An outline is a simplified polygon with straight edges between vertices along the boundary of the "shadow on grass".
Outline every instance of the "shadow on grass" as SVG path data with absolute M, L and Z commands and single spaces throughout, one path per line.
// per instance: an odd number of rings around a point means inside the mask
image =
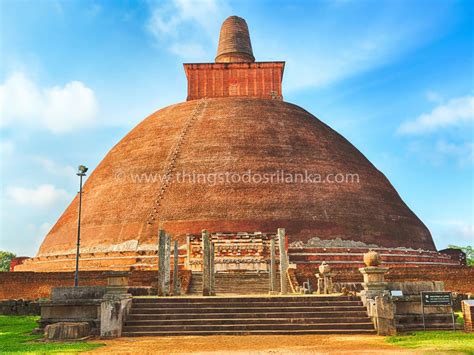
M 474 354 L 474 334 L 461 331 L 417 331 L 409 333 L 390 337 L 385 340 L 391 344 L 406 348 L 425 350 L 431 353 L 442 352 L 450 352 L 466 354 Z
M 13 353 L 53 353 L 58 352 L 62 353 L 69 352 L 77 352 L 91 350 L 105 345 L 105 344 L 81 342 L 60 342 L 48 343 L 38 342 L 37 340 L 42 338 L 42 335 L 30 335 L 31 331 L 38 326 L 36 322 L 40 317 L 33 316 L 0 316 L 0 354 Z

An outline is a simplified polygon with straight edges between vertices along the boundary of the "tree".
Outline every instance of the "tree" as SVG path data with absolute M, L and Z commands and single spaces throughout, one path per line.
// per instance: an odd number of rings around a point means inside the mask
M 6 251 L 1 251 L 0 249 L 0 272 L 6 272 L 10 271 L 10 265 L 12 258 L 16 257 L 17 256 L 13 253 Z
M 448 248 L 457 249 L 461 250 L 462 251 L 466 254 L 467 265 L 470 266 L 474 266 L 474 250 L 472 246 L 468 246 L 462 247 L 454 245 L 448 245 Z

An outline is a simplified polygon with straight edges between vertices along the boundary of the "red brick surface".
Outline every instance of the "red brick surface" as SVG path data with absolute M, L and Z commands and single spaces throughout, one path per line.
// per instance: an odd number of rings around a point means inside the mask
M 193 100 L 203 98 L 230 97 L 250 97 L 282 100 L 282 79 L 284 66 L 284 62 L 259 62 L 257 63 L 220 63 L 184 64 L 186 74 L 188 81 L 188 93 L 187 100 Z
M 74 286 L 74 272 L 0 272 L 0 300 L 11 299 L 30 299 L 46 298 L 50 297 L 51 289 L 55 287 Z M 102 271 L 84 271 L 79 273 L 79 286 L 107 286 L 107 278 Z M 154 281 L 156 284 L 157 275 L 157 271 L 135 271 L 130 274 L 129 283 L 130 286 L 151 286 Z M 189 286 L 191 271 L 180 271 L 181 286 L 183 290 L 187 290 Z
M 174 180 L 164 187 L 158 178 L 155 182 L 135 181 L 130 177 L 151 174 L 160 176 L 168 165 L 170 152 L 176 151 L 174 146 L 183 132 L 183 127 L 201 101 L 191 101 L 167 107 L 149 116 L 112 148 L 88 179 L 84 186 L 81 238 L 81 252 L 107 252 L 120 250 L 135 253 L 143 249 L 156 248 L 158 231 L 160 226 L 184 244 L 186 233 L 199 234 L 203 228 L 213 232 L 261 231 L 274 233 L 280 227 L 285 228 L 290 242 L 308 239 L 315 236 L 325 239 L 343 238 L 386 247 L 408 247 L 435 250 L 430 232 L 402 200 L 385 176 L 380 172 L 346 139 L 300 107 L 282 101 L 242 98 L 207 99 L 207 105 L 186 132 L 173 163 L 174 172 L 199 173 L 234 173 L 242 176 L 250 170 L 252 174 L 299 173 L 321 174 L 359 174 L 359 183 L 250 183 L 246 182 L 209 184 Z M 37 256 L 74 254 L 77 234 L 77 198 L 75 198 L 46 237 Z M 62 266 L 59 258 L 57 262 L 51 261 L 49 265 L 51 272 Z M 162 187 L 164 192 L 158 209 L 156 201 Z M 150 214 L 156 216 L 154 223 L 148 224 Z
M 73 286 L 74 278 L 74 272 L 2 272 L 0 276 L 0 300 L 9 299 L 36 299 L 42 297 L 49 297 L 52 288 L 62 286 Z M 401 282 L 406 281 L 444 281 L 446 290 L 455 292 L 470 293 L 474 292 L 474 268 L 458 266 L 459 267 L 421 267 L 399 268 L 390 269 L 386 277 L 387 281 Z M 151 286 L 156 279 L 157 271 L 132 271 L 129 281 L 129 286 Z M 357 269 L 334 269 L 334 282 L 362 282 L 362 276 Z M 102 271 L 86 271 L 80 273 L 80 285 L 106 285 L 107 281 Z M 299 265 L 295 273 L 300 285 L 309 278 L 315 286 L 315 280 L 316 266 L 306 265 Z M 179 271 L 183 290 L 188 288 L 190 280 L 190 271 Z M 292 279 L 294 279 L 292 270 Z
M 420 281 L 443 281 L 445 285 L 445 289 L 453 292 L 470 293 L 474 292 L 474 268 L 463 266 L 420 266 L 418 267 L 410 265 L 405 267 L 391 268 L 386 275 L 385 279 L 389 282 Z M 358 269 L 340 268 L 333 267 L 334 279 L 335 282 L 362 282 L 363 278 Z M 300 285 L 309 278 L 313 285 L 316 285 L 316 281 L 317 265 L 301 264 L 297 266 L 296 276 Z

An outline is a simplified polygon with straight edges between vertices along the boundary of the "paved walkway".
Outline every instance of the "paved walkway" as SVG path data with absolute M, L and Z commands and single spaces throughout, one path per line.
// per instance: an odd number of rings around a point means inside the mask
M 147 354 L 181 354 L 185 353 L 204 354 L 317 354 L 421 354 L 421 352 L 407 350 L 385 343 L 384 338 L 374 335 L 261 335 L 255 336 L 250 335 L 246 336 L 210 336 L 150 337 L 122 338 L 111 340 L 98 340 L 108 346 L 96 349 L 90 353 L 138 354 L 142 355 Z

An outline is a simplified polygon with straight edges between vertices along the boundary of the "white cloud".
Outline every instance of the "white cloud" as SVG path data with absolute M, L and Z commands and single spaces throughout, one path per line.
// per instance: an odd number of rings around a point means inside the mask
M 44 222 L 39 225 L 31 224 L 31 223 L 26 226 L 27 227 L 27 231 L 34 235 L 38 237 L 42 237 L 46 235 L 50 230 L 52 228 L 52 224 L 47 222 Z
M 9 76 L 0 87 L 0 127 L 20 124 L 27 127 L 46 129 L 54 133 L 60 133 L 95 125 L 98 109 L 98 104 L 93 90 L 80 81 L 72 81 L 62 87 L 58 86 L 47 88 L 41 88 L 23 73 L 17 72 Z
M 38 156 L 33 158 L 40 166 L 42 170 L 56 177 L 61 178 L 74 179 L 72 180 L 77 181 L 76 170 L 74 167 L 67 165 L 62 165 L 58 164 L 50 159 L 43 157 Z
M 1 141 L 0 142 L 0 157 L 5 158 L 3 157 L 11 155 L 14 151 L 14 144 L 12 141 L 8 140 L 3 140 Z
M 172 0 L 167 2 L 156 2 L 151 4 L 151 16 L 147 22 L 146 27 L 160 45 L 165 45 L 169 51 L 183 58 L 196 60 L 205 58 L 206 54 L 205 48 L 209 47 L 212 43 L 215 47 L 215 40 L 219 32 L 220 22 L 224 17 L 229 15 L 230 9 L 225 1 L 213 0 Z
M 474 120 L 474 96 L 467 95 L 449 100 L 446 104 L 441 104 L 436 107 L 429 113 L 424 113 L 414 120 L 405 122 L 399 127 L 398 132 L 404 134 L 418 134 L 429 133 L 438 130 L 438 129 L 453 126 L 459 126 Z
M 58 203 L 63 203 L 71 198 L 65 190 L 56 188 L 54 185 L 48 184 L 38 186 L 37 188 L 28 188 L 12 186 L 6 188 L 6 196 L 19 205 L 30 206 L 42 208 L 49 208 L 54 206 Z

